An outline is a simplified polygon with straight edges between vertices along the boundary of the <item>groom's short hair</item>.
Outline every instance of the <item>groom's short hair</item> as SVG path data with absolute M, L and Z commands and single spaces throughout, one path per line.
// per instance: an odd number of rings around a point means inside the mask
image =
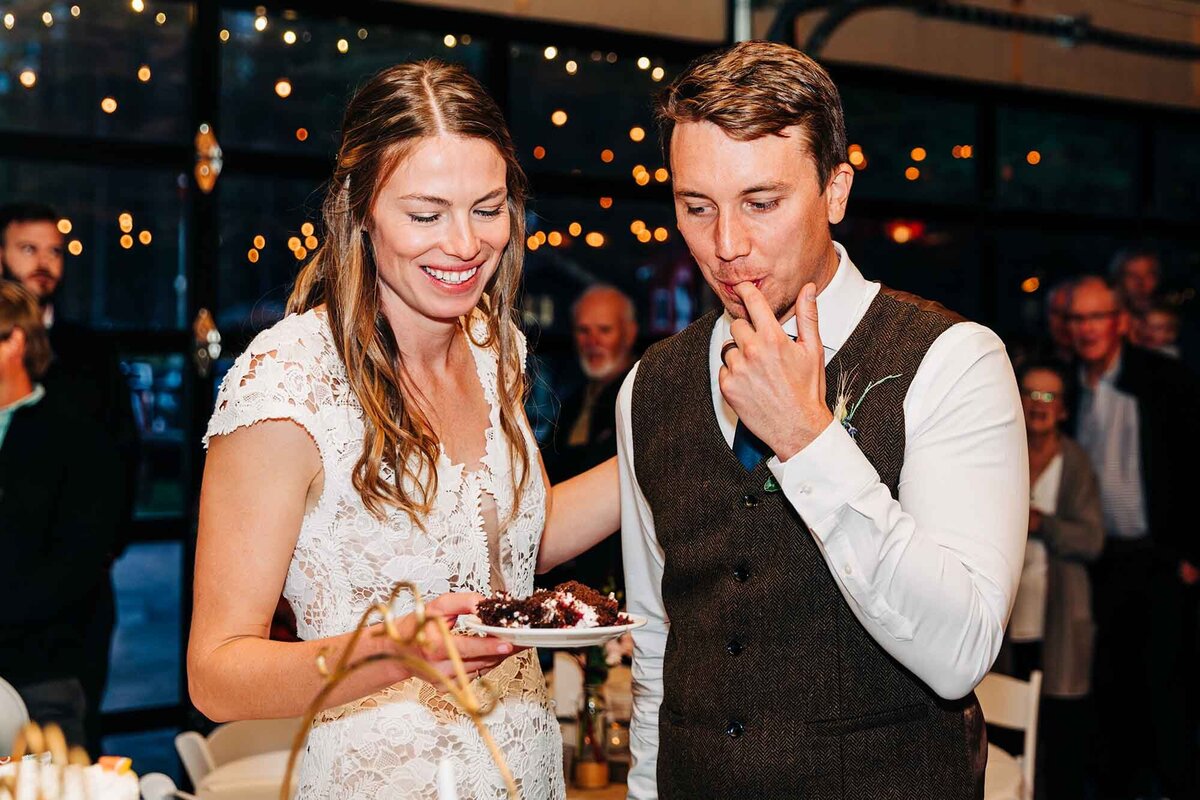
M 816 164 L 822 191 L 838 165 L 848 160 L 845 127 L 839 92 L 824 68 L 803 53 L 779 42 L 749 41 L 702 56 L 690 64 L 657 99 L 656 110 L 664 156 L 669 164 L 671 138 L 677 123 L 708 121 L 718 126 L 730 137 L 744 142 L 770 135 L 782 135 L 787 128 L 797 125 L 804 131 L 808 148 Z

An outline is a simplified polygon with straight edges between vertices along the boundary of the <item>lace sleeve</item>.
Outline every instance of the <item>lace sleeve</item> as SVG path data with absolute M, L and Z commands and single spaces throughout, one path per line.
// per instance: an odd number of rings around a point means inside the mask
M 304 427 L 321 451 L 323 438 L 318 422 L 322 406 L 332 402 L 330 383 L 319 378 L 322 373 L 318 363 L 320 351 L 308 337 L 300 336 L 291 317 L 258 336 L 232 366 L 222 382 L 203 442 L 207 449 L 212 437 L 230 433 L 240 428 L 268 420 L 290 420 Z

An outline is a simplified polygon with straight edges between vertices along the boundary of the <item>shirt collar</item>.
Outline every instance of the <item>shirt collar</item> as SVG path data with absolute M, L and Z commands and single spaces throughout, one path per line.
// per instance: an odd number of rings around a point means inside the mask
M 35 384 L 32 391 L 23 397 L 7 405 L 0 408 L 0 413 L 12 413 L 24 407 L 33 405 L 40 401 L 45 395 L 44 387 L 40 384 Z
M 839 257 L 838 265 L 831 282 L 817 295 L 818 329 L 824 348 L 835 352 L 846 342 L 862 314 L 862 304 L 869 302 L 872 296 L 868 291 L 870 285 L 850 259 L 844 247 L 835 241 L 833 245 Z M 727 338 L 732 319 L 727 310 L 722 316 L 720 322 L 723 338 Z M 783 326 L 784 331 L 792 337 L 797 336 L 797 321 L 794 315 Z

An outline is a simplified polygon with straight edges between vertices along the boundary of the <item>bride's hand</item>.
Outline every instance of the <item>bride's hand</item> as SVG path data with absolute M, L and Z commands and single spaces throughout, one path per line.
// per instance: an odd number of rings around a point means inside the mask
M 454 644 L 463 663 L 464 670 L 469 677 L 490 670 L 518 651 L 525 649 L 491 636 L 454 635 Z M 441 616 L 452 630 L 458 616 L 475 613 L 477 603 L 484 598 L 480 593 L 451 593 L 439 596 L 425 605 L 427 617 Z M 426 629 L 428 644 L 420 650 L 420 655 L 432 664 L 442 674 L 454 677 L 454 667 L 443 642 L 432 625 Z M 401 632 L 406 638 L 411 635 L 416 623 L 415 614 L 408 614 L 401 622 Z

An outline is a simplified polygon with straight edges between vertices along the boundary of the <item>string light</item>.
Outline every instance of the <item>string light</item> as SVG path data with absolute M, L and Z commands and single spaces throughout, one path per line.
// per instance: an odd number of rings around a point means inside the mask
M 556 247 L 562 244 L 563 238 L 562 234 L 557 231 L 553 231 L 547 236 L 548 244 L 553 247 Z
M 338 51 L 343 54 L 347 53 L 349 49 L 349 43 L 347 39 L 343 38 L 339 39 L 336 46 Z
M 535 236 L 540 244 L 546 244 L 548 240 L 547 234 L 543 231 L 537 231 Z
M 470 45 L 472 41 L 472 37 L 468 34 L 465 34 L 460 37 L 460 41 L 462 45 L 466 46 Z
M 139 233 L 138 238 L 141 244 L 145 246 L 149 246 L 151 244 L 153 236 L 149 230 L 144 230 Z
M 71 16 L 75 18 L 79 17 L 81 13 L 81 8 L 77 5 L 72 5 L 70 9 Z
M 288 79 L 284 78 L 277 81 L 274 88 L 276 94 L 281 98 L 288 98 L 292 92 L 292 85 Z
M 453 35 L 447 34 L 443 40 L 444 45 L 448 48 L 453 48 L 457 46 L 458 42 L 457 38 Z
M 533 155 L 535 159 L 540 160 L 544 158 L 546 154 L 546 151 L 544 147 L 539 145 L 534 147 L 533 151 Z
M 647 228 L 645 222 L 641 220 L 634 220 L 629 227 L 632 234 L 637 235 Z
M 917 180 L 920 176 L 920 171 L 917 167 L 911 166 L 905 170 L 905 176 L 907 180 L 912 181 Z
M 927 157 L 927 153 L 925 149 L 920 147 L 915 147 L 910 153 L 911 159 L 915 162 L 921 162 Z
M 602 247 L 605 243 L 605 237 L 601 233 L 592 231 L 588 233 L 585 238 L 586 243 L 590 246 L 594 248 Z
M 655 228 L 654 235 L 654 239 L 659 242 L 665 242 L 669 236 L 669 231 L 663 227 Z
M 578 70 L 578 65 L 576 61 L 572 60 L 568 60 L 565 64 L 565 69 L 567 73 L 571 75 L 575 75 Z
M 577 237 L 581 234 L 582 230 L 582 225 L 578 222 L 573 222 L 568 226 L 568 231 L 571 236 Z
M 42 21 L 47 28 L 52 27 L 54 23 L 54 19 L 52 13 L 49 11 L 45 11 L 42 16 Z
M 287 241 L 287 246 L 290 251 L 294 251 L 301 246 L 301 241 L 298 237 L 292 236 Z
M 137 76 L 140 82 L 145 83 L 150 82 L 152 73 L 149 65 L 143 65 L 138 69 Z
M 1039 151 L 1036 150 L 1032 150 L 1027 153 L 1026 159 L 1028 164 L 1033 165 L 1039 164 L 1041 160 L 1041 155 Z
M 307 257 L 307 250 L 303 247 L 298 247 L 293 252 L 294 257 L 299 261 Z
M 560 109 L 553 112 L 551 116 L 551 120 L 554 125 L 560 127 L 566 124 L 568 117 L 566 112 Z
M 258 263 L 260 255 L 258 250 L 251 248 L 247 254 L 247 258 L 250 263 Z
M 636 175 L 635 181 L 639 186 L 643 186 L 647 185 L 650 181 L 650 174 L 647 172 L 643 172 Z
M 160 12 L 156 14 L 155 20 L 157 24 L 161 26 L 166 22 L 167 18 L 165 12 Z
M 318 247 L 319 243 L 316 237 L 312 235 L 306 237 L 304 244 L 306 248 L 310 250 L 314 250 Z
M 123 212 L 118 218 L 119 226 L 123 233 L 127 233 L 131 232 L 133 227 L 133 220 L 132 215 L 127 212 Z
M 268 26 L 268 21 L 266 15 L 261 15 L 256 17 L 254 24 L 255 29 L 260 32 L 262 32 L 266 30 Z
M 541 246 L 539 242 L 535 236 L 531 235 L 527 239 L 527 246 L 530 251 L 535 251 Z
M 110 96 L 103 99 L 101 103 L 101 107 L 104 112 L 110 114 L 114 113 L 117 110 L 118 106 L 116 99 Z
M 661 81 L 665 75 L 665 70 L 661 67 L 656 67 L 652 70 L 651 75 L 652 79 L 657 82 Z
M 366 40 L 368 36 L 368 32 L 366 28 L 360 28 L 357 32 L 357 37 L 361 40 Z
M 314 225 L 310 222 L 305 221 L 301 226 L 300 229 L 301 234 L 306 237 L 314 235 L 315 231 Z M 295 247 L 290 248 L 295 250 Z
M 614 52 L 609 52 L 605 58 L 606 62 L 610 64 L 614 64 L 617 62 L 618 58 L 617 54 Z
M 303 142 L 307 140 L 309 134 L 306 128 L 300 127 L 295 131 L 295 136 L 298 141 Z
M 230 32 L 226 29 L 222 29 L 219 34 L 219 39 L 223 42 L 228 42 L 230 37 Z
M 955 145 L 952 149 L 952 157 L 956 159 L 962 158 L 962 145 Z
M 635 179 L 640 175 L 647 172 L 645 166 L 641 164 L 636 164 L 632 170 L 632 174 Z
M 600 157 L 603 163 L 610 163 L 614 160 L 615 156 L 614 152 L 610 149 L 604 149 L 601 153 Z
M 892 231 L 892 238 L 895 243 L 902 244 L 909 242 L 911 240 L 913 232 L 909 226 L 901 224 L 897 224 Z
M 651 63 L 649 58 L 642 56 L 637 61 L 637 65 L 639 69 L 644 70 L 649 69 Z
M 645 130 L 639 126 L 636 126 L 630 129 L 629 134 L 630 139 L 635 142 L 640 142 L 644 140 L 645 136 Z
M 57 222 L 57 230 L 64 235 L 70 234 L 73 228 L 71 221 L 65 217 Z
M 261 249 L 265 248 L 266 242 L 265 237 L 261 235 L 256 235 L 253 239 L 253 244 L 256 249 Z
M 637 238 L 639 242 L 643 243 L 647 243 L 651 241 L 652 237 L 651 232 L 647 229 L 643 229 L 637 234 Z
M 604 209 L 610 209 L 613 205 L 613 197 L 599 197 L 599 203 L 600 207 Z
M 1040 280 L 1037 276 L 1026 278 L 1022 283 L 1021 288 L 1023 292 L 1033 294 L 1040 288 Z
M 294 44 L 297 39 L 295 32 L 290 30 L 286 30 L 283 34 L 282 38 L 285 44 L 290 45 Z
M 547 46 L 543 52 L 543 54 L 546 60 L 552 60 L 556 58 L 558 54 L 558 49 L 554 46 Z
M 663 168 L 660 168 L 655 171 L 654 176 L 656 181 L 660 183 L 665 183 L 669 178 L 669 173 L 667 169 Z
M 3 19 L 5 28 L 9 30 L 13 29 L 15 25 L 15 16 L 11 13 L 6 13 Z
M 119 243 L 122 248 L 127 250 L 132 248 L 133 244 L 133 240 L 132 236 L 128 234 L 125 234 L 120 237 Z
M 68 251 L 74 256 L 79 256 L 83 251 L 82 243 L 78 240 L 71 240 L 68 245 Z
M 23 87 L 30 89 L 34 87 L 37 81 L 37 74 L 32 70 L 27 69 L 21 72 L 19 76 L 19 80 Z
M 144 11 L 145 7 L 144 0 L 131 0 L 131 7 L 134 12 L 140 13 Z

